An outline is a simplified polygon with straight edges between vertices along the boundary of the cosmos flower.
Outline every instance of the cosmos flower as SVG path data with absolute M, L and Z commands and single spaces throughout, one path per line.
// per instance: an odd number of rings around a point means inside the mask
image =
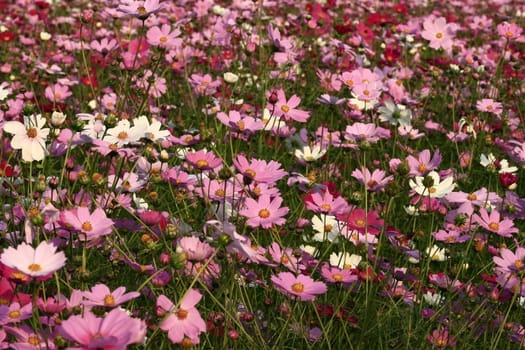
M 496 210 L 491 210 L 490 213 L 484 208 L 480 208 L 479 214 L 472 214 L 472 220 L 488 231 L 495 233 L 503 237 L 512 237 L 512 234 L 516 233 L 520 230 L 514 226 L 514 222 L 509 219 L 501 219 L 500 213 Z
M 113 225 L 113 220 L 109 219 L 103 209 L 97 207 L 91 214 L 88 208 L 84 207 L 79 207 L 71 210 L 67 210 L 63 212 L 63 221 L 66 225 L 70 225 L 72 228 L 81 233 L 80 237 L 83 241 L 84 239 L 89 241 L 111 233 Z
M 50 130 L 49 128 L 43 128 L 47 120 L 39 114 L 26 117 L 24 117 L 24 124 L 17 121 L 9 121 L 4 124 L 3 130 L 6 132 L 14 135 L 11 141 L 11 147 L 14 149 L 22 149 L 22 159 L 27 162 L 40 161 L 44 159 L 47 152 L 45 143 Z
M 256 200 L 250 198 L 246 198 L 245 203 L 245 208 L 239 211 L 239 214 L 244 216 L 248 219 L 247 222 L 248 226 L 253 227 L 271 228 L 274 225 L 283 225 L 286 221 L 284 217 L 289 211 L 289 207 L 281 207 L 283 199 L 279 197 L 272 198 L 267 195 L 262 195 Z
M 31 277 L 37 277 L 46 276 L 57 271 L 65 265 L 66 259 L 64 252 L 56 252 L 57 248 L 53 243 L 48 243 L 47 241 L 43 241 L 35 248 L 34 248 L 26 243 L 22 243 L 15 248 L 9 247 L 3 251 L 0 257 L 0 261 L 5 265 L 15 269 Z
M 179 303 L 180 306 L 175 306 L 172 301 L 162 294 L 157 299 L 157 315 L 164 317 L 159 326 L 163 330 L 168 332 L 168 338 L 174 343 L 181 343 L 185 338 L 189 338 L 193 344 L 199 343 L 199 335 L 206 330 L 206 325 L 195 305 L 201 300 L 202 296 L 197 290 L 190 289 Z
M 140 296 L 140 292 L 131 292 L 125 293 L 127 287 L 121 286 L 112 291 L 104 284 L 99 283 L 92 287 L 90 291 L 86 291 L 82 292 L 82 296 L 86 299 L 81 303 L 86 306 L 104 306 L 113 308 L 139 296 Z
M 452 175 L 441 181 L 439 174 L 434 171 L 432 171 L 425 176 L 416 176 L 415 179 L 410 179 L 409 184 L 412 190 L 422 196 L 428 196 L 431 198 L 441 198 L 450 193 L 454 189 L 455 185 Z
M 146 333 L 146 326 L 143 320 L 129 317 L 127 312 L 118 308 L 115 308 L 102 318 L 97 317 L 89 311 L 85 311 L 83 315 L 74 315 L 62 322 L 58 329 L 59 333 L 65 338 L 81 345 L 80 349 L 92 349 L 96 348 L 111 349 L 125 349 L 130 344 L 140 343 L 144 340 Z
M 290 272 L 282 272 L 277 275 L 271 276 L 271 279 L 276 289 L 285 294 L 296 297 L 301 301 L 309 301 L 315 299 L 316 295 L 324 294 L 327 290 L 327 286 L 325 283 L 313 280 L 310 276 L 300 274 L 297 276 Z

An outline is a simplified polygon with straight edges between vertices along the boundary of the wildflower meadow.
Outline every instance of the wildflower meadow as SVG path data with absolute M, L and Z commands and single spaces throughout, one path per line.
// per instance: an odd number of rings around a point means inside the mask
M 63 0 L 0 0 L 0 227 L 0 349 L 518 349 L 525 346 L 525 44 L 525 2 L 520 0 L 395 1 L 311 0 Z

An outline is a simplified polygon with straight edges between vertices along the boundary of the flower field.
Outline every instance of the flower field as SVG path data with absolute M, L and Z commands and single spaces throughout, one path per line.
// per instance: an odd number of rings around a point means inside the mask
M 516 349 L 525 346 L 525 101 L 525 2 L 507 0 L 409 1 L 136 0 L 0 1 L 0 205 L 0 348 L 15 349 Z

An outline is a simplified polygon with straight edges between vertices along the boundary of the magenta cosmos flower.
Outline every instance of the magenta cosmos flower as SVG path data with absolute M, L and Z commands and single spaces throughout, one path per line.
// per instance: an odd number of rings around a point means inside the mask
M 43 241 L 35 248 L 25 243 L 20 244 L 16 249 L 12 247 L 7 248 L 0 256 L 0 261 L 5 265 L 11 268 L 13 268 L 29 276 L 36 277 L 46 276 L 55 272 L 64 266 L 66 261 L 66 258 L 63 252 L 56 252 L 57 247 L 54 244 Z
M 251 227 L 258 227 L 269 228 L 273 225 L 280 225 L 284 224 L 286 220 L 282 217 L 288 213 L 289 209 L 288 207 L 281 207 L 282 201 L 283 201 L 281 197 L 276 197 L 272 199 L 267 195 L 262 195 L 256 200 L 250 198 L 246 198 L 245 203 L 245 208 L 240 211 L 239 214 L 244 216 L 248 219 L 247 224 Z
M 59 328 L 59 332 L 63 337 L 80 345 L 77 349 L 93 349 L 97 348 L 108 349 L 126 349 L 129 344 L 141 343 L 144 340 L 146 332 L 146 325 L 142 320 L 129 317 L 125 311 L 117 308 L 112 310 L 103 318 L 98 318 L 88 310 L 82 315 L 74 315 L 63 321 Z
M 90 241 L 100 237 L 112 233 L 113 221 L 107 217 L 103 209 L 99 208 L 95 209 L 91 214 L 88 208 L 84 207 L 79 207 L 74 209 L 65 211 L 63 213 L 63 222 L 67 225 L 69 225 L 80 233 L 80 239 Z
M 477 223 L 485 229 L 489 231 L 497 234 L 503 237 L 512 237 L 512 234 L 519 232 L 518 228 L 514 227 L 514 222 L 509 219 L 505 219 L 501 220 L 501 214 L 496 210 L 492 210 L 489 214 L 485 208 L 481 208 L 479 214 L 474 214 L 472 217 L 473 222 Z
M 290 272 L 282 272 L 277 275 L 270 277 L 276 289 L 285 294 L 298 297 L 302 301 L 309 301 L 314 299 L 317 295 L 324 294 L 327 290 L 326 283 L 315 281 L 309 276 L 301 274 L 297 276 Z
M 161 316 L 165 317 L 160 324 L 161 329 L 168 332 L 168 338 L 174 343 L 180 343 L 187 338 L 194 344 L 199 343 L 199 334 L 206 331 L 206 325 L 195 305 L 201 300 L 202 296 L 197 290 L 191 289 L 184 297 L 178 308 L 164 295 L 160 295 L 157 300 L 157 313 Z

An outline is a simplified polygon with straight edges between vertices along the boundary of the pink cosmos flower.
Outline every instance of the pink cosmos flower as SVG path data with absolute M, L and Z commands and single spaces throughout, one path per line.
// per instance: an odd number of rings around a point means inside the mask
M 10 341 L 8 347 L 0 347 L 2 349 L 6 348 L 13 349 L 44 349 L 53 350 L 57 348 L 51 339 L 54 338 L 47 332 L 36 332 L 28 325 L 23 324 L 16 327 L 10 326 L 4 326 L 4 329 L 11 335 L 15 337 L 16 342 Z
M 183 237 L 178 241 L 177 246 L 185 255 L 187 260 L 192 261 L 204 261 L 213 254 L 214 250 L 208 243 L 200 241 L 199 237 L 193 236 L 189 236 L 187 237 Z
M 47 87 L 46 88 L 44 93 L 46 98 L 52 102 L 56 103 L 60 103 L 65 101 L 65 99 L 66 99 L 72 95 L 72 93 L 69 88 L 68 86 L 57 83 L 58 84 L 51 85 Z
M 301 100 L 297 95 L 293 95 L 289 100 L 286 100 L 285 92 L 281 89 L 277 91 L 277 101 L 274 106 L 273 111 L 273 115 L 277 117 L 282 117 L 286 120 L 294 120 L 302 123 L 307 121 L 310 116 L 310 112 L 304 111 L 295 108 L 300 104 Z
M 194 344 L 199 344 L 199 334 L 206 331 L 206 325 L 195 305 L 201 300 L 202 296 L 197 290 L 191 289 L 186 293 L 178 308 L 164 295 L 160 295 L 157 299 L 157 313 L 160 317 L 164 317 L 160 324 L 161 329 L 168 332 L 168 337 L 174 344 L 181 343 L 186 337 Z
M 500 116 L 503 111 L 502 106 L 503 105 L 499 102 L 494 101 L 493 99 L 489 99 L 485 98 L 480 100 L 476 102 L 476 108 L 478 111 L 492 113 L 497 116 Z
M 364 124 L 364 123 L 357 122 L 347 126 L 345 130 L 344 135 L 345 139 L 349 140 L 353 142 L 367 142 L 371 143 L 376 142 L 381 139 L 386 139 L 390 138 L 390 131 L 387 129 L 381 127 L 377 127 L 375 124 L 371 123 Z
M 195 93 L 202 96 L 208 96 L 214 94 L 217 90 L 217 89 L 222 83 L 218 80 L 213 80 L 210 74 L 201 75 L 196 73 L 192 74 L 189 80 L 193 88 Z
M 9 305 L 0 305 L 0 325 L 4 325 L 8 324 L 15 323 L 31 318 L 32 314 L 32 307 L 33 309 L 31 302 L 23 306 L 16 302 Z
M 258 130 L 262 130 L 265 126 L 264 122 L 260 119 L 256 119 L 250 116 L 242 115 L 237 111 L 229 111 L 228 115 L 227 113 L 221 112 L 217 113 L 217 118 L 219 121 L 233 130 L 243 133 L 252 133 Z
M 325 283 L 313 280 L 310 276 L 300 274 L 297 276 L 290 272 L 282 272 L 276 275 L 271 276 L 271 279 L 276 289 L 285 294 L 293 297 L 297 297 L 300 301 L 309 301 L 314 299 L 318 295 L 326 293 L 327 289 L 327 285 Z
M 340 196 L 333 195 L 330 191 L 326 190 L 327 191 L 314 191 L 306 196 L 305 201 L 305 205 L 307 209 L 311 210 L 316 213 L 323 213 L 331 215 L 339 215 L 344 213 L 348 208 L 348 204 L 344 198 Z
M 485 208 L 480 208 L 479 215 L 475 213 L 472 217 L 472 220 L 488 231 L 495 233 L 503 237 L 512 237 L 512 234 L 516 233 L 520 230 L 514 226 L 514 222 L 509 219 L 505 219 L 501 220 L 500 214 L 497 210 L 493 209 L 489 214 Z
M 222 166 L 222 159 L 214 154 L 213 152 L 208 152 L 205 150 L 196 151 L 188 152 L 186 156 L 186 161 L 190 164 L 197 169 L 202 171 L 216 169 Z
M 240 154 L 232 161 L 237 170 L 244 176 L 258 183 L 262 183 L 273 184 L 285 176 L 288 173 L 282 169 L 280 163 L 272 160 L 268 162 L 263 160 L 252 158 L 249 161 L 244 155 Z
M 86 299 L 81 303 L 86 306 L 103 306 L 112 308 L 122 304 L 132 299 L 137 298 L 141 294 L 138 292 L 133 292 L 125 293 L 126 287 L 123 286 L 119 287 L 112 292 L 105 284 L 97 284 L 91 288 L 91 291 L 86 291 L 82 292 L 82 296 Z
M 448 330 L 445 328 L 440 328 L 442 329 L 438 329 L 434 330 L 431 334 L 429 334 L 427 338 L 430 343 L 437 348 L 454 347 L 455 347 L 457 342 L 453 336 L 449 334 Z
M 429 47 L 436 49 L 443 48 L 448 54 L 452 54 L 452 48 L 454 41 L 455 32 L 458 26 L 452 23 L 448 23 L 444 17 L 435 18 L 434 16 L 429 16 L 431 17 L 427 17 L 423 23 L 423 30 L 421 36 L 425 39 L 430 41 Z
M 331 266 L 328 264 L 323 264 L 321 271 L 322 276 L 327 282 L 332 283 L 341 283 L 346 284 L 355 282 L 358 280 L 357 269 L 342 269 L 336 266 Z
M 430 150 L 426 149 L 418 154 L 417 158 L 411 155 L 409 155 L 406 159 L 410 168 L 409 176 L 422 176 L 433 170 L 437 169 L 441 163 L 442 159 L 439 149 L 437 149 L 431 157 Z
M 362 170 L 358 169 L 354 170 L 351 175 L 356 179 L 362 184 L 365 185 L 367 191 L 374 192 L 382 190 L 386 185 L 389 182 L 394 179 L 392 175 L 386 177 L 386 172 L 379 169 L 375 169 L 372 174 L 367 168 L 362 168 Z
M 105 317 L 99 318 L 89 311 L 85 311 L 83 315 L 74 315 L 62 322 L 58 329 L 60 335 L 69 340 L 80 344 L 82 349 L 92 349 L 96 348 L 125 350 L 129 344 L 141 343 L 144 339 L 146 334 L 146 326 L 143 320 L 129 317 L 127 313 L 119 308 L 114 308 Z
M 36 277 L 46 276 L 55 272 L 64 266 L 66 261 L 65 253 L 61 252 L 56 253 L 57 247 L 52 243 L 48 243 L 47 241 L 43 241 L 35 248 L 25 243 L 21 243 L 17 248 L 9 247 L 3 251 L 0 257 L 0 261 L 5 265 L 29 276 Z
M 14 135 L 11 141 L 11 147 L 14 149 L 22 149 L 22 159 L 28 162 L 35 161 L 39 161 L 44 159 L 47 153 L 46 146 L 46 140 L 50 131 L 50 128 L 43 128 L 46 123 L 46 119 L 39 114 L 26 117 L 24 117 L 24 123 L 16 121 L 7 121 L 3 126 L 3 130 L 6 132 Z
M 152 14 L 156 13 L 163 9 L 167 4 L 164 2 L 159 2 L 159 0 L 147 0 L 143 1 L 127 0 L 123 0 L 117 9 L 119 11 L 127 15 L 130 15 L 144 21 Z
M 283 199 L 279 197 L 272 198 L 267 195 L 262 195 L 256 200 L 250 198 L 246 198 L 245 203 L 245 207 L 239 211 L 239 214 L 247 218 L 247 224 L 251 227 L 257 227 L 270 228 L 274 225 L 283 225 L 286 221 L 284 217 L 289 211 L 289 207 L 281 207 Z
M 360 208 L 356 208 L 345 214 L 337 215 L 337 219 L 345 223 L 347 230 L 351 231 L 355 230 L 363 234 L 367 233 L 368 234 L 376 235 L 380 233 L 382 228 L 384 224 L 384 220 L 380 219 L 378 211 L 373 210 L 369 210 L 368 212 L 364 209 Z
M 80 233 L 80 239 L 90 241 L 111 233 L 113 228 L 113 220 L 107 218 L 105 211 L 101 208 L 97 208 L 90 214 L 88 207 L 79 207 L 71 210 L 67 210 L 63 212 L 63 221 L 66 226 L 69 225 L 75 230 Z
M 146 35 L 147 41 L 150 45 L 168 49 L 175 47 L 180 46 L 183 40 L 177 37 L 181 34 L 179 29 L 172 30 L 170 24 L 164 24 L 161 26 L 153 26 L 148 30 Z
M 520 37 L 523 30 L 520 26 L 515 23 L 503 22 L 498 25 L 496 29 L 497 29 L 497 31 L 500 36 L 509 40 L 514 40 Z
M 496 270 L 502 273 L 508 273 L 521 274 L 525 269 L 525 247 L 517 247 L 514 253 L 510 249 L 504 248 L 500 248 L 500 256 L 493 257 L 493 262 L 497 265 Z

